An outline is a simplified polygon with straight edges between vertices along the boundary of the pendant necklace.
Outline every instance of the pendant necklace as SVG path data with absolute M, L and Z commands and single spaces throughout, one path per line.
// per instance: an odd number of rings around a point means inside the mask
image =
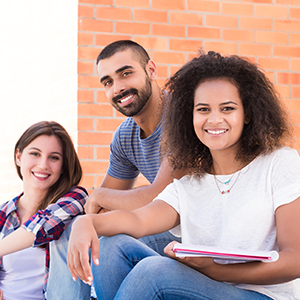
M 216 180 L 220 183 L 225 185 L 229 185 L 229 183 L 230 183 L 232 179 L 235 174 L 235 172 L 228 180 L 224 182 L 219 180 L 219 179 L 215 177 Z
M 222 195 L 229 193 L 230 193 L 231 190 L 237 181 L 240 175 L 241 171 L 241 169 L 238 173 L 238 174 L 235 180 L 232 184 L 232 185 L 229 189 L 221 191 L 220 187 L 219 186 L 217 181 L 218 181 L 223 184 L 226 185 L 228 185 L 229 184 L 236 173 L 233 174 L 230 178 L 230 179 L 224 182 L 221 181 L 217 179 L 215 174 L 213 174 L 216 185 L 219 191 Z

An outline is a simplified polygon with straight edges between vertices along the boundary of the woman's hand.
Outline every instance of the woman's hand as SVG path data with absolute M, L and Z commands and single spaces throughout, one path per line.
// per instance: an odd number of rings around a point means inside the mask
M 95 265 L 98 265 L 99 249 L 99 242 L 98 237 L 93 224 L 92 220 L 89 215 L 85 215 L 78 218 L 73 224 L 71 233 L 68 245 L 68 254 L 67 259 L 68 267 L 72 276 L 75 282 L 77 280 L 77 276 L 84 282 L 91 285 L 93 279 L 90 265 L 89 260 L 89 248 L 91 248 L 92 257 Z
M 164 248 L 164 250 L 165 254 L 169 257 L 174 259 L 198 271 L 209 277 L 213 278 L 213 274 L 214 270 L 217 265 L 214 261 L 213 258 L 207 257 L 176 257 L 175 253 L 173 251 L 173 246 L 179 242 L 174 241 L 170 243 Z
M 0 290 L 0 300 L 5 300 L 5 298 L 3 298 L 3 292 L 4 291 Z

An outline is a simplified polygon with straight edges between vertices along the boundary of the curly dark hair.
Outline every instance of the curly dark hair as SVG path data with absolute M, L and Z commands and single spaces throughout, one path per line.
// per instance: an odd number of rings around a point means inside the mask
M 193 121 L 194 97 L 195 91 L 200 84 L 207 80 L 220 79 L 227 80 L 236 86 L 242 101 L 245 115 L 249 121 L 244 127 L 241 138 L 241 148 L 237 155 L 237 160 L 250 161 L 259 155 L 269 153 L 283 145 L 285 140 L 290 135 L 290 127 L 286 110 L 282 106 L 279 96 L 274 89 L 273 85 L 258 67 L 246 59 L 235 55 L 224 57 L 217 53 L 210 51 L 206 54 L 200 50 L 199 56 L 187 63 L 174 74 L 168 81 L 165 87 L 170 96 L 164 122 L 161 144 L 161 158 L 168 157 L 170 164 L 174 169 L 185 169 L 191 173 L 200 176 L 211 171 L 212 159 L 209 149 L 198 138 L 194 130 Z

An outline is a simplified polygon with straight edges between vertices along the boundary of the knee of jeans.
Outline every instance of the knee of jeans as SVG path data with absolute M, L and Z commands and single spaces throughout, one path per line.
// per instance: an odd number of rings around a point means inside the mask
M 139 269 L 138 271 L 140 270 L 143 274 L 147 274 L 146 276 L 149 278 L 156 278 L 160 276 L 165 272 L 173 268 L 172 267 L 171 265 L 173 260 L 167 257 L 159 256 L 149 256 L 140 261 L 140 262 L 134 267 Z
M 130 239 L 134 239 L 132 237 L 122 234 L 118 234 L 120 235 L 117 235 L 109 237 L 102 236 L 99 241 L 101 250 L 104 249 L 106 249 L 112 252 L 114 248 L 119 247 L 125 242 Z
M 99 240 L 100 244 L 99 251 L 99 258 L 100 262 L 107 261 L 105 260 L 110 260 L 114 257 L 118 257 L 123 255 L 124 251 L 124 246 L 127 244 L 131 244 L 132 242 L 136 242 L 136 239 L 133 238 L 129 236 L 122 234 L 121 234 L 109 237 L 102 236 Z

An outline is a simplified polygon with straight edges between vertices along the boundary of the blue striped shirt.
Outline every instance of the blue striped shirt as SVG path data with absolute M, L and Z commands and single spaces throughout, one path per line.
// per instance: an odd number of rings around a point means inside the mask
M 160 166 L 159 155 L 159 147 L 161 132 L 161 120 L 153 133 L 145 139 L 140 139 L 140 128 L 130 116 L 119 126 L 115 133 L 110 146 L 110 162 L 107 174 L 118 179 L 128 180 L 136 178 L 141 173 L 151 183 L 153 182 Z

